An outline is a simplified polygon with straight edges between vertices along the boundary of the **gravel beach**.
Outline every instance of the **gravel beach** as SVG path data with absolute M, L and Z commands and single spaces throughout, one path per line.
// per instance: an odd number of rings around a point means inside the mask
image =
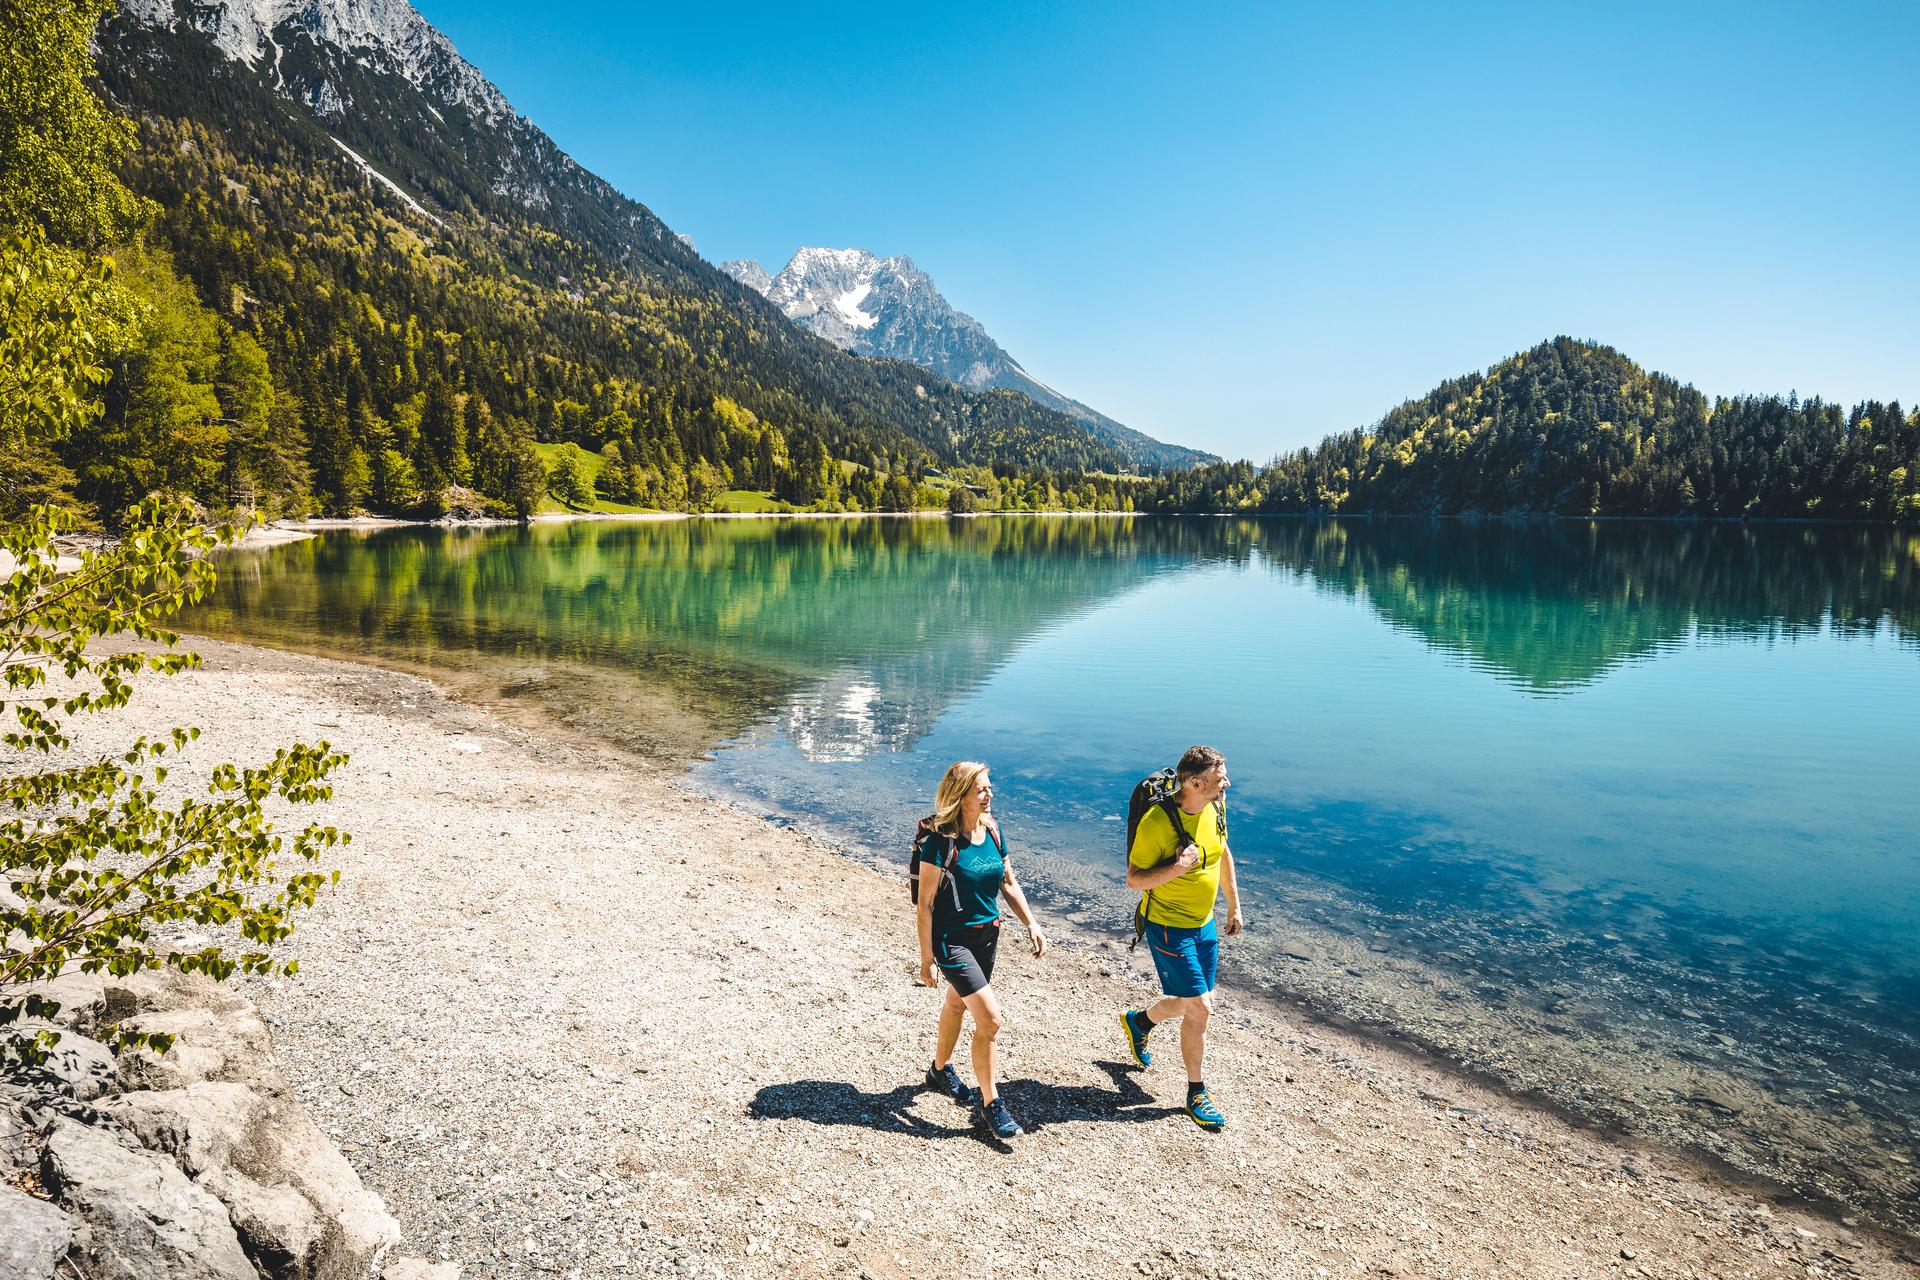
M 674 771 L 528 719 L 508 720 L 403 672 L 198 640 L 205 669 L 148 683 L 118 721 L 89 724 L 82 745 L 182 722 L 207 730 L 188 761 L 251 760 L 290 740 L 325 738 L 352 754 L 324 820 L 355 834 L 335 859 L 344 879 L 298 926 L 298 978 L 251 986 L 300 1097 L 402 1224 L 411 1247 L 480 1276 L 749 1276 L 1706 1277 L 1920 1275 L 1896 1245 L 1732 1188 L 1681 1159 L 1601 1138 L 1408 1058 L 1222 988 L 1208 1077 L 1231 1128 L 1210 1137 L 1186 1120 L 1174 1038 L 1147 1071 L 1125 1066 L 1116 1013 L 1151 994 L 1145 960 L 1069 931 L 1044 961 L 1032 960 L 1012 922 L 995 984 L 1010 1015 L 1002 1050 L 1008 1103 L 1033 1132 L 1007 1148 L 972 1135 L 960 1108 L 920 1089 L 939 993 L 915 986 L 912 922 L 903 888 L 807 836 L 683 790 Z

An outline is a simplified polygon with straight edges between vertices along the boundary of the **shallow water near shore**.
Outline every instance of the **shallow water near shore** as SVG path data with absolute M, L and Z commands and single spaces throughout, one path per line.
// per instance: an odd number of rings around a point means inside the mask
M 1694 1150 L 1909 1234 L 1920 1234 L 1920 945 L 1920 787 L 1920 536 L 1861 528 L 1000 517 L 974 520 L 725 521 L 342 533 L 223 559 L 219 590 L 186 624 L 209 634 L 377 657 L 484 679 L 619 744 L 692 756 L 695 784 L 835 834 L 884 865 L 895 861 L 945 762 L 974 757 L 993 763 L 1001 820 L 1050 907 L 1110 936 L 1124 927 L 1119 823 L 1130 782 L 1197 740 L 1220 746 L 1232 764 L 1232 838 L 1254 928 L 1229 954 L 1235 980 L 1396 1035 L 1596 1122 Z

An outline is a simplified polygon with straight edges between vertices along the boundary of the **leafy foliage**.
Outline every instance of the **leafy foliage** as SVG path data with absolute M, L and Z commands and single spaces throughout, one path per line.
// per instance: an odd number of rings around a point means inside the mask
M 0 742 L 23 758 L 47 757 L 47 765 L 0 777 L 0 860 L 9 892 L 0 902 L 0 1025 L 52 1013 L 58 1007 L 27 988 L 72 968 L 123 975 L 164 964 L 224 979 L 235 971 L 294 973 L 297 961 L 276 962 L 267 949 L 292 934 L 291 915 L 336 875 L 305 868 L 281 877 L 275 859 L 285 853 L 307 868 L 346 837 L 331 827 L 310 824 L 287 843 L 265 815 L 269 798 L 302 805 L 330 797 L 325 777 L 346 760 L 326 743 L 285 747 L 261 767 L 216 765 L 205 783 L 205 798 L 168 802 L 161 793 L 174 756 L 199 735 L 183 727 L 156 738 L 140 737 L 120 751 L 72 761 L 65 717 L 125 706 L 141 673 L 172 674 L 198 664 L 195 655 L 170 651 L 177 638 L 163 623 L 179 606 L 201 596 L 214 580 L 204 553 L 232 533 L 196 526 L 181 506 L 154 502 L 134 509 L 127 538 L 62 574 L 54 537 L 71 525 L 70 516 L 42 507 L 0 535 L 14 570 L 0 584 L 0 709 L 14 720 Z M 247 946 L 235 954 L 211 943 L 191 952 L 165 949 L 155 930 L 187 923 L 230 928 Z M 123 633 L 164 647 L 98 656 L 88 651 L 94 637 Z M 118 1041 L 166 1048 L 166 1037 L 125 1031 Z M 32 1041 L 9 1041 L 15 1054 L 55 1040 L 44 1031 Z M 65 687 L 54 693 L 49 677 L 57 671 Z
M 155 367 L 115 379 L 130 405 L 103 429 L 142 429 L 176 451 L 192 431 L 210 429 L 208 404 L 231 403 L 263 425 L 257 352 L 232 343 L 204 366 L 169 349 L 176 325 L 202 326 L 184 339 L 193 353 L 220 335 L 190 297 L 163 311 L 140 297 L 166 302 L 179 285 L 165 269 L 130 291 L 83 248 L 122 232 L 140 207 L 107 168 L 120 135 L 85 92 L 86 49 L 99 5 L 7 4 L 0 16 L 0 293 L 0 519 L 0 723 L 0 979 L 0 1027 L 58 1011 L 36 984 L 74 968 L 123 974 L 166 964 L 223 978 L 234 972 L 294 971 L 268 951 L 292 932 L 291 915 L 328 880 L 312 864 L 344 835 L 312 824 L 286 843 L 265 813 L 268 802 L 309 803 L 329 796 L 324 778 L 345 759 L 326 744 L 290 746 L 260 767 L 213 766 L 200 799 L 169 800 L 163 790 L 173 758 L 198 735 L 185 727 L 105 753 L 78 755 L 67 729 L 69 717 L 125 706 L 142 673 L 171 674 L 194 664 L 164 623 L 214 581 L 205 553 L 237 532 L 202 528 L 179 499 L 145 499 L 138 472 L 126 486 L 125 537 L 66 568 L 56 538 L 77 526 L 73 513 L 29 501 L 76 480 L 50 450 L 96 437 L 110 354 L 132 348 Z M 233 930 L 244 949 L 173 950 L 158 931 L 187 923 Z M 7 1037 L 0 1059 L 36 1060 L 59 1037 L 49 1029 Z M 187 469 L 205 465 L 190 445 L 174 453 L 130 446 L 143 459 Z M 161 647 L 99 655 L 89 651 L 94 639 L 116 634 Z M 166 1048 L 166 1037 L 123 1032 L 119 1041 Z M 282 877 L 274 859 L 286 852 L 302 868 Z
M 57 243 L 95 248 L 141 218 L 144 203 L 111 177 L 114 168 L 131 143 L 132 123 L 110 113 L 88 87 L 88 43 L 99 20 L 113 9 L 112 0 L 0 0 L 0 226 L 39 229 Z

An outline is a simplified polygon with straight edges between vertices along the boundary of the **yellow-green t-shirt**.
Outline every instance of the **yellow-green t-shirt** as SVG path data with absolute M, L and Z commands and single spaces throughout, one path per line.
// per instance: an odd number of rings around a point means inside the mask
M 1147 894 L 1147 920 L 1176 928 L 1199 928 L 1212 918 L 1219 887 L 1220 863 L 1227 847 L 1218 811 L 1212 801 L 1198 816 L 1180 812 L 1182 826 L 1200 850 L 1200 860 L 1187 872 Z M 1166 810 L 1157 804 L 1142 817 L 1129 853 L 1130 865 L 1148 871 L 1171 860 L 1178 849 Z

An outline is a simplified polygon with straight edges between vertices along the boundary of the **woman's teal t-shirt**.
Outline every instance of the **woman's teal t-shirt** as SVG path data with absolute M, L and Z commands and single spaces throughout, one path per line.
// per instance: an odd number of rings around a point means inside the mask
M 994 923 L 999 919 L 998 901 L 1005 875 L 1004 853 L 990 829 L 984 842 L 974 845 L 961 836 L 958 857 L 948 872 L 952 885 L 943 880 L 935 895 L 932 916 L 936 930 L 977 927 Z M 934 832 L 923 843 L 914 869 L 917 876 L 920 862 L 943 867 L 949 855 L 951 838 Z

